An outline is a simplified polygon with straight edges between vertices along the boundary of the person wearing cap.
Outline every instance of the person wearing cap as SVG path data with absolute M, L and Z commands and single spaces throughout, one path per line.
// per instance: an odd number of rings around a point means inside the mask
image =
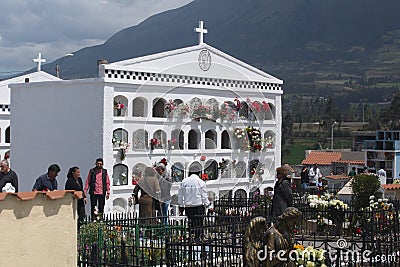
M 196 174 L 192 174 L 181 182 L 178 192 L 178 203 L 180 207 L 180 213 L 182 214 L 183 210 L 188 218 L 190 231 L 196 239 L 200 238 L 202 233 L 201 227 L 203 224 L 203 218 L 205 214 L 205 209 L 210 206 L 210 202 L 207 194 L 206 183 Z
M 103 214 L 105 204 L 105 200 L 109 198 L 110 192 L 110 182 L 107 170 L 103 168 L 103 158 L 98 158 L 95 164 L 96 166 L 89 171 L 86 181 L 84 191 L 84 195 L 87 195 L 88 191 L 89 191 L 91 207 L 91 215 L 94 216 L 95 214 L 95 207 L 97 206 L 99 213 Z
M 161 203 L 161 216 L 163 216 L 163 221 L 166 226 L 168 223 L 168 209 L 170 205 L 172 197 L 171 196 L 172 179 L 168 172 L 166 171 L 166 167 L 163 163 L 159 162 L 156 166 L 155 170 L 157 171 L 161 193 L 160 201 Z

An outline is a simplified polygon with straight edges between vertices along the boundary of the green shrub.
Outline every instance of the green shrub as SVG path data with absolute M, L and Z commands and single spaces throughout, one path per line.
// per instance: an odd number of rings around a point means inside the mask
M 373 174 L 359 174 L 355 175 L 351 183 L 353 194 L 353 199 L 355 207 L 360 208 L 364 208 L 369 206 L 369 201 L 370 196 L 376 195 L 376 194 L 380 187 L 380 182 L 378 176 L 377 176 Z

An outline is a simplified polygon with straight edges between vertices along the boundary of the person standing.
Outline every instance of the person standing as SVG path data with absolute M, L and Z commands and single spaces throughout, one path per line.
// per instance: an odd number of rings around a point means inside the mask
M 5 159 L 0 162 L 0 187 L 0 193 L 4 187 L 7 183 L 10 183 L 14 188 L 14 192 L 17 193 L 18 191 L 18 177 L 16 173 L 12 170 L 10 169 L 8 160 Z
M 163 217 L 163 221 L 166 226 L 168 223 L 168 209 L 172 199 L 170 191 L 171 191 L 172 183 L 172 179 L 168 172 L 166 170 L 166 166 L 162 163 L 161 162 L 156 165 L 156 170 L 159 175 L 159 182 L 161 193 L 161 200 L 160 198 L 161 206 L 161 214 Z
M 291 183 L 287 175 L 287 169 L 283 167 L 278 167 L 276 170 L 277 180 L 274 187 L 274 193 L 272 201 L 271 212 L 271 216 L 274 222 L 281 215 L 282 215 L 285 209 L 293 206 L 293 195 L 291 187 Z
M 305 189 L 308 187 L 309 183 L 309 174 L 308 167 L 306 166 L 304 166 L 301 172 L 301 186 L 304 190 Z
M 151 167 L 146 167 L 143 178 L 139 179 L 138 183 L 134 189 L 133 194 L 135 199 L 135 203 L 139 203 L 139 218 L 148 218 L 155 217 L 155 211 L 156 209 L 155 204 L 160 202 L 156 201 L 160 196 L 160 188 L 158 179 L 157 179 L 155 170 Z M 152 224 L 154 219 L 147 219 L 144 223 L 148 224 L 148 223 Z M 141 193 L 140 200 L 138 196 L 139 192 Z
M 354 167 L 351 168 L 353 169 L 349 172 L 348 177 L 349 175 L 352 179 L 356 174 L 356 168 Z
M 56 178 L 61 169 L 60 168 L 58 164 L 53 164 L 48 167 L 48 172 L 42 175 L 37 178 L 33 187 L 32 191 L 52 191 L 57 190 L 58 186 L 58 184 Z
M 110 192 L 110 182 L 107 170 L 103 168 L 103 158 L 98 158 L 95 164 L 96 166 L 89 171 L 86 181 L 84 191 L 85 196 L 89 191 L 91 207 L 91 214 L 93 217 L 96 205 L 99 213 L 103 214 L 104 212 L 105 200 L 109 198 Z
M 180 185 L 178 191 L 178 203 L 180 207 L 180 213 L 182 214 L 183 210 L 184 210 L 189 222 L 189 227 L 191 234 L 193 234 L 196 239 L 200 238 L 202 234 L 202 230 L 198 229 L 203 225 L 203 220 L 205 213 L 206 208 L 210 206 L 210 202 L 207 194 L 206 183 L 195 174 L 193 174 L 183 180 Z
M 382 168 L 378 170 L 377 173 L 378 176 L 380 181 L 381 185 L 386 184 L 386 180 L 387 176 L 386 175 L 386 171 Z
M 77 166 L 70 168 L 67 175 L 67 180 L 65 186 L 65 190 L 70 190 L 81 191 L 83 192 L 83 182 L 81 177 L 80 176 L 80 170 Z M 85 211 L 86 197 L 84 193 L 83 193 L 82 198 L 78 200 L 77 206 L 78 218 L 79 221 L 83 221 L 85 217 Z
M 311 169 L 309 171 L 309 182 L 310 186 L 317 186 L 318 180 L 322 175 L 319 168 L 318 169 L 318 165 L 315 163 Z

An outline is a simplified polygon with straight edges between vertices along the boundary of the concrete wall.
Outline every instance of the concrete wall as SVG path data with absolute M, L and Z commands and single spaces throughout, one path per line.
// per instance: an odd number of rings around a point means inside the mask
M 47 171 L 48 166 L 53 163 L 60 164 L 61 170 L 58 179 L 59 189 L 64 189 L 68 169 L 75 165 L 81 168 L 81 176 L 85 181 L 89 168 L 94 166 L 96 158 L 103 156 L 104 131 L 103 127 L 105 110 L 104 105 L 104 87 L 101 79 L 47 82 L 11 85 L 11 104 L 13 108 L 11 115 L 12 167 L 19 175 L 20 191 L 31 191 L 36 178 Z M 111 114 L 112 110 L 112 104 L 109 108 Z
M 64 197 L 51 199 L 43 193 L 39 193 L 32 199 L 23 201 L 15 194 L 9 194 L 4 198 L 5 193 L 0 193 L 0 227 L 2 230 L 0 242 L 1 251 L 0 266 L 14 267 L 29 266 L 55 267 L 64 266 L 76 266 L 77 262 L 77 231 L 76 202 L 74 193 L 57 191 L 58 195 L 65 193 Z M 35 195 L 31 192 L 27 194 Z

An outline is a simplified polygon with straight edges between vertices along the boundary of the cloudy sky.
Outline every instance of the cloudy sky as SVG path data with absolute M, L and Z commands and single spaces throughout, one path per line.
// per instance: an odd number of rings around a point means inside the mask
M 49 62 L 84 47 L 102 43 L 119 30 L 135 25 L 152 15 L 170 9 L 174 9 L 190 2 L 193 0 L 33 0 L 29 1 L 23 0 L 1 0 L 0 7 L 0 77 L 8 72 L 23 71 L 36 66 L 32 59 L 36 57 L 38 52 Z

